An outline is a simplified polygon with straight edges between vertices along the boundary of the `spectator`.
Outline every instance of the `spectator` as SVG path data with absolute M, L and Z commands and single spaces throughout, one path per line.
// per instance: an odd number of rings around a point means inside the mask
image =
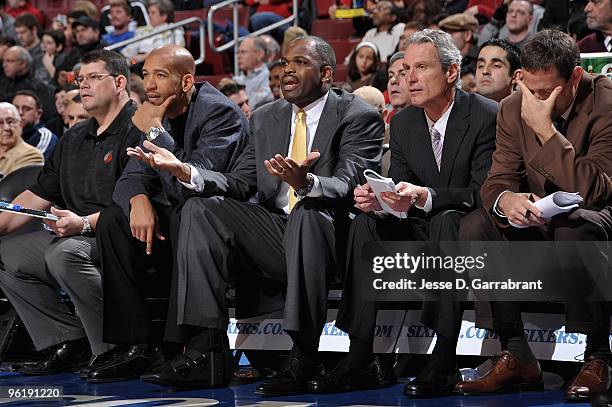
M 5 0 L 0 0 L 0 31 L 2 34 L 11 38 L 16 38 L 15 25 L 14 27 L 15 19 L 5 11 Z M 17 44 L 12 44 L 15 45 Z
M 455 44 L 460 51 L 462 56 L 462 67 L 471 66 L 475 72 L 477 54 L 478 50 L 476 46 L 477 40 L 476 36 L 479 28 L 478 21 L 475 17 L 465 13 L 458 13 L 450 16 L 440 21 L 439 24 L 440 29 L 450 34 Z
M 268 0 L 246 0 L 247 5 L 255 8 L 255 13 L 250 16 L 250 27 L 252 32 L 260 29 L 277 22 L 292 15 L 292 0 L 276 0 L 272 1 Z M 287 23 L 271 31 L 272 36 L 279 42 L 283 40 L 284 31 L 291 25 Z
M 64 53 L 65 41 L 64 32 L 59 30 L 46 30 L 42 37 L 42 48 L 43 52 L 42 61 L 44 67 L 52 79 L 55 75 L 56 70 L 64 61 L 67 55 Z
M 47 128 L 41 120 L 43 115 L 43 108 L 37 95 L 31 91 L 27 90 L 23 90 L 16 93 L 13 99 L 12 104 L 16 107 L 20 114 L 23 131 L 22 137 L 25 142 L 35 147 L 43 154 L 45 159 L 48 159 L 53 151 L 58 141 L 57 135 Z
M 466 67 L 462 67 L 461 70 L 459 85 L 462 90 L 467 93 L 477 93 L 476 79 L 475 74 L 475 70 L 473 66 L 469 65 Z
M 380 59 L 383 63 L 387 61 L 388 56 L 392 55 L 398 45 L 400 37 L 404 29 L 404 23 L 398 22 L 398 10 L 390 0 L 382 0 L 377 3 L 372 14 L 372 20 L 375 27 L 366 32 L 363 41 L 373 42 L 377 47 L 380 55 Z
M 7 6 L 5 6 L 5 12 L 15 18 L 23 14 L 27 13 L 32 15 L 36 18 L 39 27 L 45 27 L 46 21 L 44 15 L 39 9 L 34 6 L 30 0 L 7 0 Z
M 500 30 L 502 24 L 496 16 L 488 23 L 485 26 L 481 32 L 479 41 L 479 45 L 493 38 L 506 39 L 511 43 L 520 47 L 531 35 L 530 27 L 533 20 L 534 8 L 533 4 L 528 0 L 512 0 L 508 5 L 508 10 L 505 16 L 505 22 L 507 30 Z M 498 18 L 503 18 L 503 12 Z
M 132 18 L 131 15 L 132 9 L 127 0 L 111 0 L 110 7 L 110 20 L 112 29 L 106 34 L 101 37 L 106 44 L 110 45 L 133 38 L 136 33 L 130 29 L 129 25 Z M 117 49 L 119 52 L 122 48 Z
M 145 88 L 143 79 L 138 75 L 133 72 L 130 76 L 129 95 L 131 100 L 135 102 L 137 106 L 141 106 L 144 102 L 148 100 Z
M 520 68 L 520 49 L 506 40 L 493 39 L 484 43 L 480 49 L 477 62 L 476 79 L 477 93 L 488 98 L 499 102 L 503 99 L 511 94 Z
M 407 46 L 408 41 L 411 35 L 418 31 L 428 28 L 421 23 L 417 21 L 411 21 L 405 24 L 403 33 L 399 37 L 398 49 L 397 47 L 398 52 L 404 51 Z
M 174 44 L 182 46 L 185 44 L 184 31 L 181 27 L 171 31 L 166 31 L 155 36 L 146 39 L 138 43 L 133 44 L 124 48 L 122 52 L 125 56 L 132 59 L 132 64 L 143 62 L 148 54 L 152 50 L 164 45 Z M 153 31 L 165 28 L 170 24 L 174 22 L 174 4 L 169 0 L 150 0 L 147 7 L 150 21 L 150 26 L 139 27 L 136 32 L 136 36 L 147 34 Z
M 220 88 L 219 87 L 219 91 L 229 98 L 233 102 L 239 107 L 244 114 L 247 119 L 250 119 L 251 115 L 251 110 L 249 106 L 249 101 L 244 86 L 235 83 L 233 84 L 227 84 Z
M 384 144 L 389 144 L 390 140 L 390 124 L 392 117 L 401 110 L 410 104 L 410 94 L 407 83 L 405 79 L 405 73 L 403 65 L 403 61 L 405 54 L 404 52 L 398 52 L 389 59 L 388 77 L 389 77 L 387 88 L 390 105 L 386 108 L 388 112 L 385 117 L 385 133 Z M 390 150 L 383 153 L 381 164 L 382 175 L 387 177 L 390 166 Z
M 18 44 L 17 43 L 16 40 L 12 37 L 11 37 L 4 35 L 0 35 L 0 60 L 1 60 L 4 54 L 9 48 L 14 46 Z M 1 77 L 5 76 L 2 68 L 0 64 L 0 77 Z
M 63 63 L 57 67 L 55 80 L 62 86 L 66 84 L 66 76 L 67 72 L 72 71 L 73 67 L 77 64 L 82 56 L 93 50 L 101 48 L 99 25 L 98 21 L 92 19 L 84 14 L 82 14 L 71 23 L 71 31 L 74 35 L 75 39 L 75 44 L 67 55 Z
M 264 41 L 258 37 L 246 37 L 240 44 L 238 54 L 238 67 L 243 73 L 233 78 L 236 82 L 245 86 L 247 95 L 253 110 L 264 104 L 274 100 L 274 98 L 269 87 L 269 72 L 267 66 L 264 62 L 265 60 L 266 46 Z
M 25 13 L 17 17 L 15 21 L 15 29 L 17 34 L 17 38 L 22 46 L 27 49 L 32 57 L 32 64 L 30 68 L 31 71 L 37 79 L 46 82 L 50 80 L 50 76 L 43 64 L 43 52 L 40 39 L 39 38 L 39 27 L 36 19 L 33 15 Z
M 433 0 L 416 0 L 408 7 L 407 11 L 408 17 L 408 21 L 414 21 L 419 22 L 424 25 L 429 26 L 431 22 L 431 18 L 441 13 L 442 9 L 440 2 Z
M 88 119 L 92 116 L 84 109 L 79 93 L 71 99 L 67 103 L 64 113 L 67 120 L 67 124 L 68 128 L 72 128 L 75 125 Z
M 24 48 L 20 46 L 14 46 L 5 51 L 2 59 L 2 63 L 5 75 L 0 81 L 0 102 L 11 102 L 14 96 L 18 91 L 25 90 L 29 90 L 35 93 L 39 98 L 42 104 L 43 110 L 43 122 L 48 124 L 56 133 L 62 130 L 58 129 L 55 122 L 57 113 L 55 108 L 53 88 L 33 77 L 30 73 L 30 66 L 32 62 L 32 58 L 29 52 Z
M 44 159 L 41 153 L 35 148 L 25 143 L 22 139 L 22 127 L 19 113 L 15 107 L 9 103 L 1 102 L 0 105 L 0 175 L 5 176 L 14 171 L 22 167 L 33 164 L 42 164 Z
M 598 52 L 612 52 L 612 0 L 592 0 L 587 3 L 585 8 L 587 25 L 589 29 L 596 31 L 585 37 L 578 43 L 581 52 L 587 53 Z
M 385 74 L 379 71 L 380 65 L 380 59 L 379 52 L 375 44 L 365 41 L 358 44 L 355 48 L 350 57 L 348 65 L 348 77 L 347 81 L 351 86 L 352 90 L 355 90 L 362 86 L 373 86 L 384 91 L 386 88 L 386 83 L 387 79 Z
M 277 100 L 283 97 L 281 90 L 281 80 L 283 73 L 282 63 L 278 60 L 273 62 L 268 65 L 269 73 L 269 86 L 273 96 L 275 100 Z
M 279 44 L 271 35 L 264 34 L 259 37 L 266 43 L 266 63 L 270 63 L 277 60 L 281 57 L 281 48 Z
M 289 43 L 298 38 L 303 37 L 307 37 L 308 33 L 302 28 L 298 26 L 291 26 L 285 31 L 283 39 L 281 52 L 283 56 Z
M 387 114 L 387 110 L 385 104 L 385 99 L 383 93 L 378 89 L 374 87 L 370 86 L 363 86 L 358 89 L 354 91 L 354 95 L 358 96 L 365 102 L 376 109 L 376 110 L 381 116 L 384 120 Z

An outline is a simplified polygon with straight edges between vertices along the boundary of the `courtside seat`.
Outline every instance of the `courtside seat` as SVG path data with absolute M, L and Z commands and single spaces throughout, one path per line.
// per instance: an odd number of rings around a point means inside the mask
M 349 39 L 354 33 L 354 28 L 351 20 L 345 19 L 318 19 L 313 22 L 311 33 L 312 35 L 321 37 L 327 41 L 334 40 Z

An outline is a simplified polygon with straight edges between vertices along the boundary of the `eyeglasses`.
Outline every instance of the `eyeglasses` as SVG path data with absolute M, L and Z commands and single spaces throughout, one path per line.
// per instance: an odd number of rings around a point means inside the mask
M 100 81 L 106 78 L 107 77 L 112 76 L 116 76 L 112 74 L 96 73 L 92 73 L 85 76 L 79 76 L 75 78 L 75 83 L 79 86 L 87 81 L 90 82 L 96 81 Z
M 6 124 L 7 126 L 11 128 L 15 127 L 19 122 L 18 120 L 11 118 L 7 118 L 9 119 L 0 119 L 0 128 L 4 128 Z

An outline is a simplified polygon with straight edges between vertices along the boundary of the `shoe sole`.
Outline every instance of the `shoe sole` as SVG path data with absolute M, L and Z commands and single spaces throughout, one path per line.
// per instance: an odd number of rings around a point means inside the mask
M 578 395 L 572 396 L 568 396 L 566 395 L 564 400 L 570 403 L 583 403 L 588 402 L 591 400 L 591 396 L 582 396 Z
M 538 383 L 521 383 L 514 385 L 505 387 L 493 392 L 466 392 L 456 390 L 452 393 L 463 395 L 470 396 L 484 396 L 494 394 L 501 394 L 516 393 L 525 392 L 540 391 L 544 391 L 544 385 L 543 381 Z
M 81 362 L 68 366 L 61 369 L 49 371 L 33 372 L 29 372 L 25 371 L 17 370 L 17 372 L 28 376 L 40 376 L 57 374 L 64 373 L 74 372 L 74 371 L 82 368 L 87 365 L 88 362 Z

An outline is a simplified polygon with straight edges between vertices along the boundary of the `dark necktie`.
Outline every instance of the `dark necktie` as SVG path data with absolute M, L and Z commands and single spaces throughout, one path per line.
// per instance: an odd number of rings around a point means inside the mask
M 565 120 L 563 117 L 559 117 L 553 120 L 553 124 L 557 131 L 561 133 L 562 134 L 564 134 L 565 126 Z

